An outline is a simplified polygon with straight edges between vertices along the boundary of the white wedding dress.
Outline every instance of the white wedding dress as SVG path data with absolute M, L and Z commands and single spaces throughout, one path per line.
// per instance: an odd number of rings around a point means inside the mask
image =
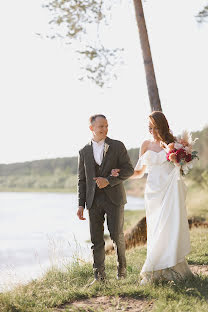
M 137 163 L 135 170 L 140 170 L 144 164 L 146 167 L 146 172 L 148 173 L 145 191 L 145 203 L 147 226 L 147 255 L 146 260 L 141 271 L 142 280 L 141 284 L 145 284 L 145 282 L 159 279 L 170 280 L 184 279 L 192 274 L 184 257 L 190 252 L 190 244 L 189 229 L 185 204 L 186 192 L 186 187 L 180 173 L 180 168 L 167 161 L 165 151 L 156 152 L 148 149 L 140 158 Z

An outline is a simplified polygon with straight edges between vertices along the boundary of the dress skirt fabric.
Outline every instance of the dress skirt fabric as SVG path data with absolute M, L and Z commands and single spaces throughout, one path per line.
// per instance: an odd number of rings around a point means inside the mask
M 136 165 L 135 170 L 139 170 L 144 165 L 146 166 L 148 175 L 145 191 L 145 203 L 147 226 L 147 255 L 146 260 L 141 271 L 141 276 L 150 279 L 157 279 L 161 278 L 169 280 L 183 278 L 192 274 L 184 257 L 190 252 L 190 244 L 189 229 L 185 203 L 186 195 L 186 187 L 180 173 L 179 167 L 175 166 L 171 163 L 167 161 L 164 149 L 158 153 L 150 150 L 148 150 L 141 156 Z

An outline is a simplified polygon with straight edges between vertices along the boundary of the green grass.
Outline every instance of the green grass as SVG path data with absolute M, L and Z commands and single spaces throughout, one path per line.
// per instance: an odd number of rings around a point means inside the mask
M 200 228 L 195 228 L 190 231 L 191 237 L 191 252 L 188 256 L 187 259 L 190 264 L 199 265 L 208 265 L 208 228 L 198 227 Z
M 145 216 L 145 210 L 134 210 L 136 211 L 125 210 L 125 217 L 124 215 L 125 221 L 124 226 L 124 230 L 125 232 L 128 228 L 129 229 L 135 225 L 139 220 Z
M 116 281 L 116 260 L 114 255 L 106 257 L 106 269 L 108 282 L 105 285 L 99 284 L 86 289 L 86 285 L 93 279 L 92 266 L 90 263 L 80 263 L 77 261 L 65 267 L 63 271 L 53 268 L 46 273 L 42 278 L 34 281 L 24 286 L 19 286 L 10 292 L 0 294 L 0 312 L 38 312 L 53 311 L 55 307 L 79 299 L 88 298 L 98 296 L 124 296 L 136 298 L 147 298 L 147 300 L 154 300 L 154 304 L 153 311 L 174 311 L 183 312 L 208 311 L 208 277 L 200 275 L 185 282 L 177 283 L 172 282 L 155 284 L 146 286 L 139 286 L 139 273 L 145 259 L 146 253 L 146 246 L 143 246 L 127 251 L 127 270 L 128 274 L 127 279 L 120 281 Z M 188 262 L 192 264 L 199 264 L 208 263 L 208 258 L 207 254 L 208 248 L 208 229 L 200 228 L 196 228 L 191 231 L 192 251 L 188 257 Z
M 186 184 L 187 184 L 188 188 L 187 197 L 186 204 L 187 202 L 187 207 L 188 215 L 189 217 L 193 217 L 193 216 L 201 218 L 208 221 L 208 194 L 207 190 L 201 187 L 197 184 L 192 181 L 188 180 Z

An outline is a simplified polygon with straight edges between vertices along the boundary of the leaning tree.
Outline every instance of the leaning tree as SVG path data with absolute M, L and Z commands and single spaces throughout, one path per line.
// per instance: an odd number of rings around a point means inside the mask
M 85 77 L 92 80 L 102 88 L 112 76 L 116 76 L 114 69 L 119 62 L 122 49 L 116 48 L 113 49 L 105 46 L 103 42 L 101 33 L 104 27 L 109 25 L 111 18 L 111 11 L 113 6 L 123 0 L 49 0 L 45 6 L 52 12 L 52 19 L 50 23 L 57 26 L 58 24 L 58 33 L 53 32 L 52 37 L 53 38 L 57 35 L 67 38 L 67 42 L 75 46 L 80 60 L 80 64 L 84 64 L 85 73 Z M 150 47 L 143 9 L 142 0 L 134 0 L 134 4 L 136 19 L 138 27 L 141 46 L 145 70 L 147 86 L 151 110 L 157 110 L 162 111 L 157 84 L 154 69 Z
M 145 68 L 146 77 L 148 92 L 151 107 L 151 111 L 156 110 L 162 111 L 159 95 L 156 79 L 155 74 L 152 58 L 149 40 L 146 25 L 143 8 L 141 0 L 134 0 L 134 4 L 136 16 L 137 23 L 139 32 L 141 47 L 143 55 L 144 66 Z

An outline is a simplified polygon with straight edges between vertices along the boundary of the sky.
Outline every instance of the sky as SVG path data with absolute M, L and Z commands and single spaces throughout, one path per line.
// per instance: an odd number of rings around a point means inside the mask
M 112 28 L 107 40 L 124 49 L 124 64 L 119 68 L 117 80 L 112 82 L 111 88 L 101 89 L 89 81 L 79 82 L 79 64 L 70 46 L 59 40 L 46 39 L 44 35 L 48 33 L 50 17 L 48 11 L 42 8 L 43 0 L 20 0 L 18 1 L 1 1 L 0 6 L 0 36 L 1 40 L 0 59 L 0 143 L 0 163 L 10 163 L 49 158 L 77 156 L 79 150 L 90 140 L 91 136 L 88 126 L 89 116 L 96 113 L 101 113 L 107 116 L 109 123 L 109 137 L 123 141 L 127 148 L 139 147 L 144 139 L 148 138 L 148 117 L 150 110 L 143 63 L 138 33 L 133 6 L 133 1 L 121 1 L 121 5 L 112 11 Z M 195 16 L 207 1 L 203 0 L 149 0 L 144 2 L 144 9 L 161 102 L 163 110 L 169 122 L 171 130 L 176 135 L 185 129 L 192 131 L 200 130 L 208 124 L 207 85 L 208 63 L 208 22 L 202 25 L 197 23 Z M 38 37 L 37 33 L 43 34 Z

